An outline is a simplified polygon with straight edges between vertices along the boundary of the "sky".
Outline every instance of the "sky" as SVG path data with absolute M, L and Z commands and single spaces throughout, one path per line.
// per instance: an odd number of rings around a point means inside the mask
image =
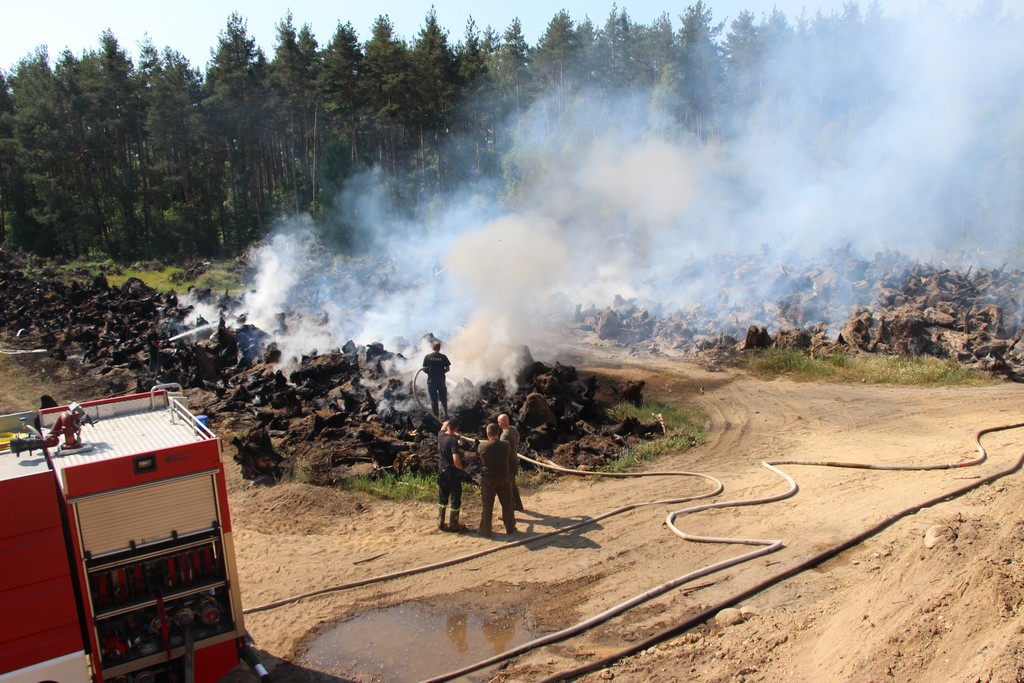
M 500 33 L 518 17 L 528 43 L 535 44 L 558 9 L 565 9 L 576 22 L 588 17 L 600 27 L 616 5 L 638 23 L 649 23 L 666 11 L 678 28 L 680 16 L 693 1 L 673 2 L 659 0 L 564 0 L 558 4 L 534 0 L 516 3 L 482 3 L 469 0 L 394 0 L 388 3 L 267 0 L 215 0 L 151 3 L 134 0 L 108 0 L 100 4 L 58 0 L 39 4 L 32 2 L 5 2 L 0 13 L 0 68 L 6 72 L 40 46 L 47 46 L 52 64 L 66 47 L 77 55 L 98 47 L 100 34 L 108 28 L 134 60 L 140 44 L 147 35 L 160 51 L 168 46 L 184 54 L 193 66 L 204 68 L 231 12 L 238 11 L 246 20 L 249 33 L 272 58 L 277 25 L 291 10 L 296 28 L 309 24 L 322 47 L 329 42 L 339 22 L 351 22 L 361 40 L 367 40 L 376 17 L 387 13 L 398 35 L 411 41 L 417 34 L 432 6 L 453 44 L 461 41 L 470 16 L 481 30 L 489 26 Z M 793 20 L 805 10 L 810 17 L 820 10 L 826 15 L 842 11 L 843 0 L 704 0 L 716 20 L 730 22 L 742 11 L 749 11 L 759 18 L 777 8 Z M 933 2 L 958 7 L 976 6 L 978 0 L 880 0 L 883 12 L 894 17 Z M 1003 5 L 1019 14 L 1024 0 L 1005 0 Z M 863 12 L 869 6 L 869 0 L 858 3 Z

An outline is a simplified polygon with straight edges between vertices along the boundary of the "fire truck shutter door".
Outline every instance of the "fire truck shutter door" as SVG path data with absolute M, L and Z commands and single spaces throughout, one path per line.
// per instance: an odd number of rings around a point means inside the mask
M 129 548 L 131 540 L 140 545 L 170 539 L 174 530 L 180 536 L 212 528 L 217 516 L 216 500 L 213 478 L 207 474 L 200 477 L 164 482 L 156 485 L 121 491 L 80 501 L 76 506 L 84 549 L 94 556 Z

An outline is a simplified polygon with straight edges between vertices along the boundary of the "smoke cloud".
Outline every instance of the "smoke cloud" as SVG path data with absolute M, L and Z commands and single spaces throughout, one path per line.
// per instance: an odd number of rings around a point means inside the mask
M 726 323 L 739 307 L 756 311 L 785 294 L 775 282 L 750 281 L 718 269 L 721 254 L 752 254 L 761 268 L 791 268 L 836 251 L 865 256 L 891 251 L 953 267 L 997 265 L 1020 256 L 1024 193 L 1024 53 L 1019 20 L 985 9 L 960 20 L 934 8 L 913 16 L 864 22 L 866 38 L 844 46 L 820 46 L 831 57 L 813 65 L 793 63 L 799 44 L 771 55 L 761 82 L 775 95 L 738 119 L 710 122 L 731 135 L 698 141 L 667 125 L 664 113 L 683 106 L 662 96 L 614 103 L 589 92 L 555 116 L 553 101 L 543 100 L 508 128 L 515 145 L 504 156 L 505 176 L 518 179 L 516 196 L 500 199 L 496 188 L 469 188 L 438 200 L 427 218 L 414 223 L 396 216 L 373 174 L 354 179 L 338 201 L 339 219 L 355 229 L 363 257 L 346 257 L 325 247 L 307 218 L 286 220 L 255 255 L 252 286 L 240 314 L 270 333 L 293 359 L 309 352 L 378 341 L 404 355 L 407 372 L 418 367 L 428 333 L 442 339 L 453 362 L 452 377 L 480 380 L 512 376 L 508 361 L 520 345 L 556 348 L 576 305 L 606 307 L 619 295 L 661 312 L 698 307 Z M 848 95 L 863 98 L 845 119 L 835 113 Z

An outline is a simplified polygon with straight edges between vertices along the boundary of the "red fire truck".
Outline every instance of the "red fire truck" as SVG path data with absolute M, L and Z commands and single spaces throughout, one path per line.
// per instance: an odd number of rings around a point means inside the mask
M 210 431 L 204 417 L 191 414 L 177 384 L 156 386 L 151 392 L 0 416 L 0 596 L 0 683 L 125 683 L 216 682 L 233 669 L 244 655 L 261 679 L 265 673 L 247 649 L 219 439 Z M 52 447 L 54 426 L 69 411 L 85 421 L 76 448 Z

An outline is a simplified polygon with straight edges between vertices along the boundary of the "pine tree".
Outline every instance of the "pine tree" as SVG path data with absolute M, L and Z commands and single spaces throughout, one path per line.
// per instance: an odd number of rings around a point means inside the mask
M 418 143 L 417 165 L 421 179 L 420 190 L 444 191 L 446 184 L 446 168 L 440 152 L 451 131 L 457 75 L 457 67 L 455 55 L 447 39 L 447 35 L 438 24 L 436 14 L 433 9 L 427 14 L 425 22 L 413 44 L 410 54 L 411 111 L 409 120 L 414 129 Z M 432 177 L 434 183 L 428 184 L 427 174 Z
M 16 192 L 15 179 L 20 175 L 16 166 L 15 153 L 16 140 L 13 133 L 12 122 L 14 109 L 6 75 L 0 69 L 0 245 L 6 240 L 9 215 L 13 211 L 14 196 Z
M 708 139 L 717 120 L 719 99 L 723 77 L 721 50 L 716 41 L 724 27 L 724 23 L 712 24 L 712 10 L 699 0 L 696 4 L 689 6 L 683 15 L 679 38 L 680 46 L 680 72 L 682 76 L 682 120 L 688 129 L 701 141 Z
M 499 106 L 495 81 L 497 40 L 492 30 L 482 39 L 473 19 L 468 20 L 463 42 L 455 49 L 458 68 L 458 96 L 454 113 L 456 133 L 453 140 L 467 149 L 474 163 L 465 171 L 477 177 L 495 170 L 495 137 L 498 124 L 495 117 Z
M 316 210 L 315 172 L 318 156 L 317 130 L 320 101 L 317 86 L 321 64 L 317 43 L 308 24 L 296 32 L 290 11 L 277 26 L 277 44 L 273 60 L 270 64 L 270 74 L 275 93 L 276 128 L 284 133 L 272 142 L 282 149 L 271 157 L 279 162 L 273 166 L 273 180 L 275 187 L 290 186 L 290 203 L 295 212 Z
M 520 21 L 516 17 L 505 31 L 496 58 L 496 77 L 498 90 L 505 105 L 499 113 L 501 117 L 510 112 L 520 115 L 529 104 L 532 87 L 532 78 L 530 48 L 523 34 Z
M 393 196 L 397 199 L 398 189 L 395 180 L 398 176 L 399 166 L 405 151 L 405 138 L 402 124 L 409 111 L 409 50 L 405 43 L 395 35 L 392 23 L 386 15 L 381 15 L 374 23 L 370 38 L 365 45 L 361 84 L 368 111 L 368 127 L 371 137 L 372 162 L 380 166 L 392 180 L 391 188 Z
M 220 35 L 206 74 L 206 94 L 204 105 L 209 111 L 210 136 L 220 142 L 212 160 L 225 168 L 227 176 L 221 186 L 224 198 L 219 218 L 220 242 L 234 251 L 262 236 L 266 207 L 264 202 L 269 182 L 267 157 L 262 137 L 268 130 L 264 106 L 268 100 L 268 81 L 266 57 L 248 33 L 246 23 L 238 13 L 231 13 L 225 29 Z
M 49 64 L 49 58 L 45 48 L 40 48 L 16 64 L 10 79 L 12 114 L 10 119 L 14 141 L 15 168 L 19 170 L 23 190 L 12 197 L 13 214 L 7 237 L 9 246 L 23 249 L 45 256 L 74 257 L 85 243 L 76 218 L 73 160 L 79 147 L 68 126 L 65 114 L 67 103 L 65 92 Z M 72 55 L 65 53 L 68 59 L 74 60 Z
M 558 113 L 565 109 L 578 83 L 578 62 L 581 46 L 573 21 L 567 12 L 562 10 L 554 16 L 531 53 L 533 67 L 539 87 L 553 93 Z

